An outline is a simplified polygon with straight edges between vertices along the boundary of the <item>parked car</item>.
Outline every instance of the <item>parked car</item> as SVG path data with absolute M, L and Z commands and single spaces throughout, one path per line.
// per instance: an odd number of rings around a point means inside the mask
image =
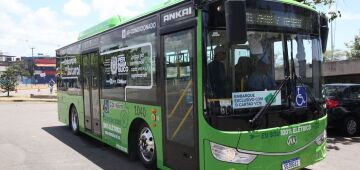
M 323 88 L 323 94 L 325 99 L 326 107 L 326 111 L 328 115 L 328 128 L 336 128 L 341 129 L 346 136 L 353 136 L 357 134 L 359 130 L 360 126 L 360 84 L 326 84 Z

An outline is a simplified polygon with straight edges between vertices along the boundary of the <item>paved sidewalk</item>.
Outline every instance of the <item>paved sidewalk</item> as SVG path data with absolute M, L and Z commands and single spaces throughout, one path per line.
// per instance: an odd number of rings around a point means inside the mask
M 0 98 L 0 102 L 24 102 L 28 101 L 31 102 L 57 102 L 57 99 L 52 99 L 38 98 L 22 97 L 7 97 L 1 96 Z
M 1 93 L 0 91 L 0 102 L 13 102 L 28 101 L 32 101 L 51 102 L 55 102 L 57 101 L 56 94 L 56 90 L 55 88 L 53 93 L 50 93 L 50 88 L 46 85 L 21 85 L 16 88 L 18 90 L 10 92 L 10 97 L 7 97 L 7 93 Z

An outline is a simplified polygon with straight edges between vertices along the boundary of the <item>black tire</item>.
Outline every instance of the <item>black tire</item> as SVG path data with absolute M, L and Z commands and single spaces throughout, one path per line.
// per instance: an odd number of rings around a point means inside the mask
M 129 133 L 129 140 L 130 138 L 129 142 L 128 147 L 129 145 L 129 158 L 134 161 L 136 161 L 138 158 L 138 144 L 137 146 L 138 140 L 138 132 L 135 128 L 135 130 L 131 130 Z
M 137 149 L 138 155 L 140 160 L 146 168 L 151 169 L 156 169 L 156 151 L 155 142 L 151 131 L 148 125 L 146 124 L 141 124 L 141 125 L 138 131 L 136 140 L 137 144 Z
M 69 125 L 73 133 L 73 134 L 78 135 L 79 133 L 79 123 L 77 111 L 75 107 L 72 107 L 70 113 Z
M 353 136 L 357 134 L 359 130 L 359 124 L 358 122 L 354 117 L 350 116 L 344 119 L 343 127 L 343 131 L 344 135 L 349 136 Z

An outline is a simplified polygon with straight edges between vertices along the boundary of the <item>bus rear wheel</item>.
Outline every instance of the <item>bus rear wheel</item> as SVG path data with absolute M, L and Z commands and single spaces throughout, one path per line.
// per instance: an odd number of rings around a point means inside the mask
M 140 128 L 139 127 L 137 142 L 138 142 L 138 146 L 137 148 L 140 161 L 141 160 L 145 167 L 152 169 L 155 169 L 156 167 L 156 156 L 155 143 L 153 135 L 150 129 L 146 124 L 142 124 Z
M 72 131 L 75 135 L 78 135 L 79 133 L 79 123 L 77 111 L 75 107 L 72 107 L 71 110 L 70 114 L 71 116 L 70 126 Z

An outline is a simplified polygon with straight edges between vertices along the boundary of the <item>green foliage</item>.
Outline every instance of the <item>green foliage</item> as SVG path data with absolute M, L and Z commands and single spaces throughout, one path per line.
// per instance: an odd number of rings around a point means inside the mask
M 319 4 L 321 5 L 330 6 L 335 3 L 335 0 L 298 0 L 296 1 L 301 2 L 309 5 L 316 6 L 314 5 L 319 5 Z
M 17 70 L 14 69 L 14 67 L 8 67 L 6 71 L 0 76 L 0 87 L 3 93 L 7 92 L 7 96 L 9 96 L 9 92 L 11 91 L 15 91 L 16 86 L 18 85 L 17 80 Z
M 32 76 L 30 72 L 28 71 L 30 70 L 25 69 L 25 63 L 21 62 L 19 62 L 14 64 L 10 66 L 9 67 L 9 68 L 14 70 L 16 74 L 16 75 L 21 76 L 28 76 L 26 77 Z
M 347 57 L 351 58 L 352 59 L 360 59 L 360 35 L 356 35 L 354 38 L 354 40 L 350 42 L 345 44 L 349 49 L 351 51 L 347 52 Z
M 337 0 L 297 0 L 295 1 L 301 2 L 305 4 L 309 5 L 315 8 L 317 7 L 315 6 L 326 6 L 330 7 L 337 2 L 335 1 Z M 330 17 L 329 18 L 329 22 L 334 20 L 339 17 L 341 17 L 341 12 L 339 11 L 329 12 Z

